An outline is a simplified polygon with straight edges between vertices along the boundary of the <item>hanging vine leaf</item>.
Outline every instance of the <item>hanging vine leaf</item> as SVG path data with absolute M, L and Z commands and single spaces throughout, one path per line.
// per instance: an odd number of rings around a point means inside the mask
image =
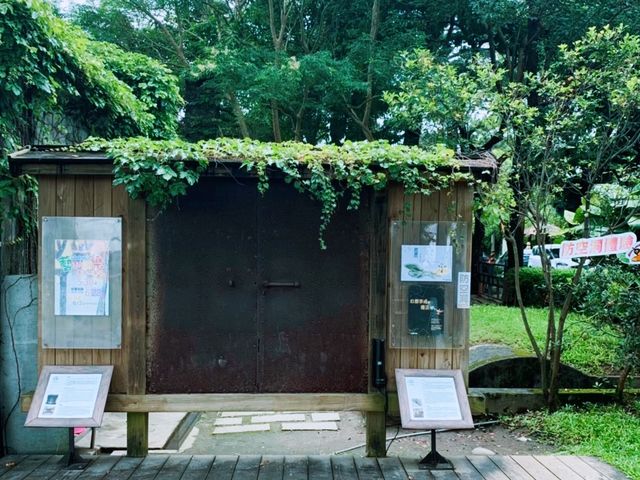
M 223 138 L 192 143 L 176 140 L 152 141 L 144 137 L 112 140 L 90 139 L 74 149 L 79 150 L 105 151 L 114 163 L 114 184 L 124 186 L 133 198 L 145 198 L 151 205 L 164 209 L 177 197 L 185 194 L 188 187 L 194 185 L 212 162 L 240 161 L 243 168 L 257 176 L 259 192 L 264 193 L 268 190 L 271 175 L 276 173 L 299 191 L 320 202 L 321 210 L 319 233 L 321 247 L 325 248 L 324 233 L 343 196 L 348 195 L 347 209 L 359 208 L 362 189 L 366 187 L 382 190 L 391 182 L 401 183 L 407 192 L 427 195 L 460 181 L 471 180 L 470 174 L 460 172 L 452 150 L 442 146 L 435 146 L 429 149 L 390 144 L 386 141 L 364 142 L 348 142 L 341 146 L 330 145 L 316 146 L 298 142 L 267 143 L 246 139 Z

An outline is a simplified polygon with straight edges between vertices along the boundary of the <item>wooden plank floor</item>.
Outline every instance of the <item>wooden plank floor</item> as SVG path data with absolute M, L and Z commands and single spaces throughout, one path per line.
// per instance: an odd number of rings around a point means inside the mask
M 623 480 L 628 478 L 613 468 L 592 457 L 562 456 L 471 456 L 450 458 L 456 471 L 419 471 L 417 459 L 391 457 L 377 459 L 346 456 L 284 456 L 172 455 L 152 454 L 143 459 L 117 456 L 98 456 L 83 470 L 64 470 L 59 463 L 61 456 L 34 455 L 7 456 L 0 459 L 0 480 L 46 480 L 50 479 L 107 480 L 294 480 L 333 480 L 344 479 L 367 480 L 421 480 L 425 479 L 462 480 Z

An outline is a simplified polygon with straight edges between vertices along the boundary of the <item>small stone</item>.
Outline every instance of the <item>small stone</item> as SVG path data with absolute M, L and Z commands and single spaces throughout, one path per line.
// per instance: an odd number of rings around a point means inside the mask
M 495 455 L 497 454 L 493 451 L 486 448 L 481 447 L 477 447 L 472 450 L 472 454 L 475 455 Z
M 530 439 L 526 437 L 522 436 L 521 437 L 517 437 L 517 441 L 523 442 L 527 442 L 531 440 Z

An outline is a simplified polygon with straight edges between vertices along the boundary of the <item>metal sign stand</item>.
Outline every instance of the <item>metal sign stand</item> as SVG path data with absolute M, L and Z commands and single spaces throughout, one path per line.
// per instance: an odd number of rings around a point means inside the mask
M 77 453 L 75 446 L 75 442 L 74 427 L 68 428 L 69 436 L 68 434 L 69 446 L 68 453 L 62 458 L 61 463 L 69 470 L 81 470 L 85 468 L 89 462 L 89 460 L 82 457 Z
M 455 468 L 450 461 L 437 452 L 436 447 L 436 430 L 431 428 L 431 449 L 430 453 L 419 462 L 419 470 L 452 470 Z

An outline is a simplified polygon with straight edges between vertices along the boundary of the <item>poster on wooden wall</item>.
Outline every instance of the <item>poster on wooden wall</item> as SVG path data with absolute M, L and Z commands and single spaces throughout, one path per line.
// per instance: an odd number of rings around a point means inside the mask
M 452 282 L 452 260 L 453 254 L 451 245 L 402 245 L 401 250 L 401 281 L 424 282 Z
M 54 303 L 55 315 L 71 315 L 104 316 L 109 315 L 109 242 L 105 240 L 87 240 L 55 239 L 54 296 Z
M 87 349 L 121 349 L 122 291 L 122 219 L 111 217 L 47 217 L 42 218 L 42 239 L 40 253 L 42 348 Z

